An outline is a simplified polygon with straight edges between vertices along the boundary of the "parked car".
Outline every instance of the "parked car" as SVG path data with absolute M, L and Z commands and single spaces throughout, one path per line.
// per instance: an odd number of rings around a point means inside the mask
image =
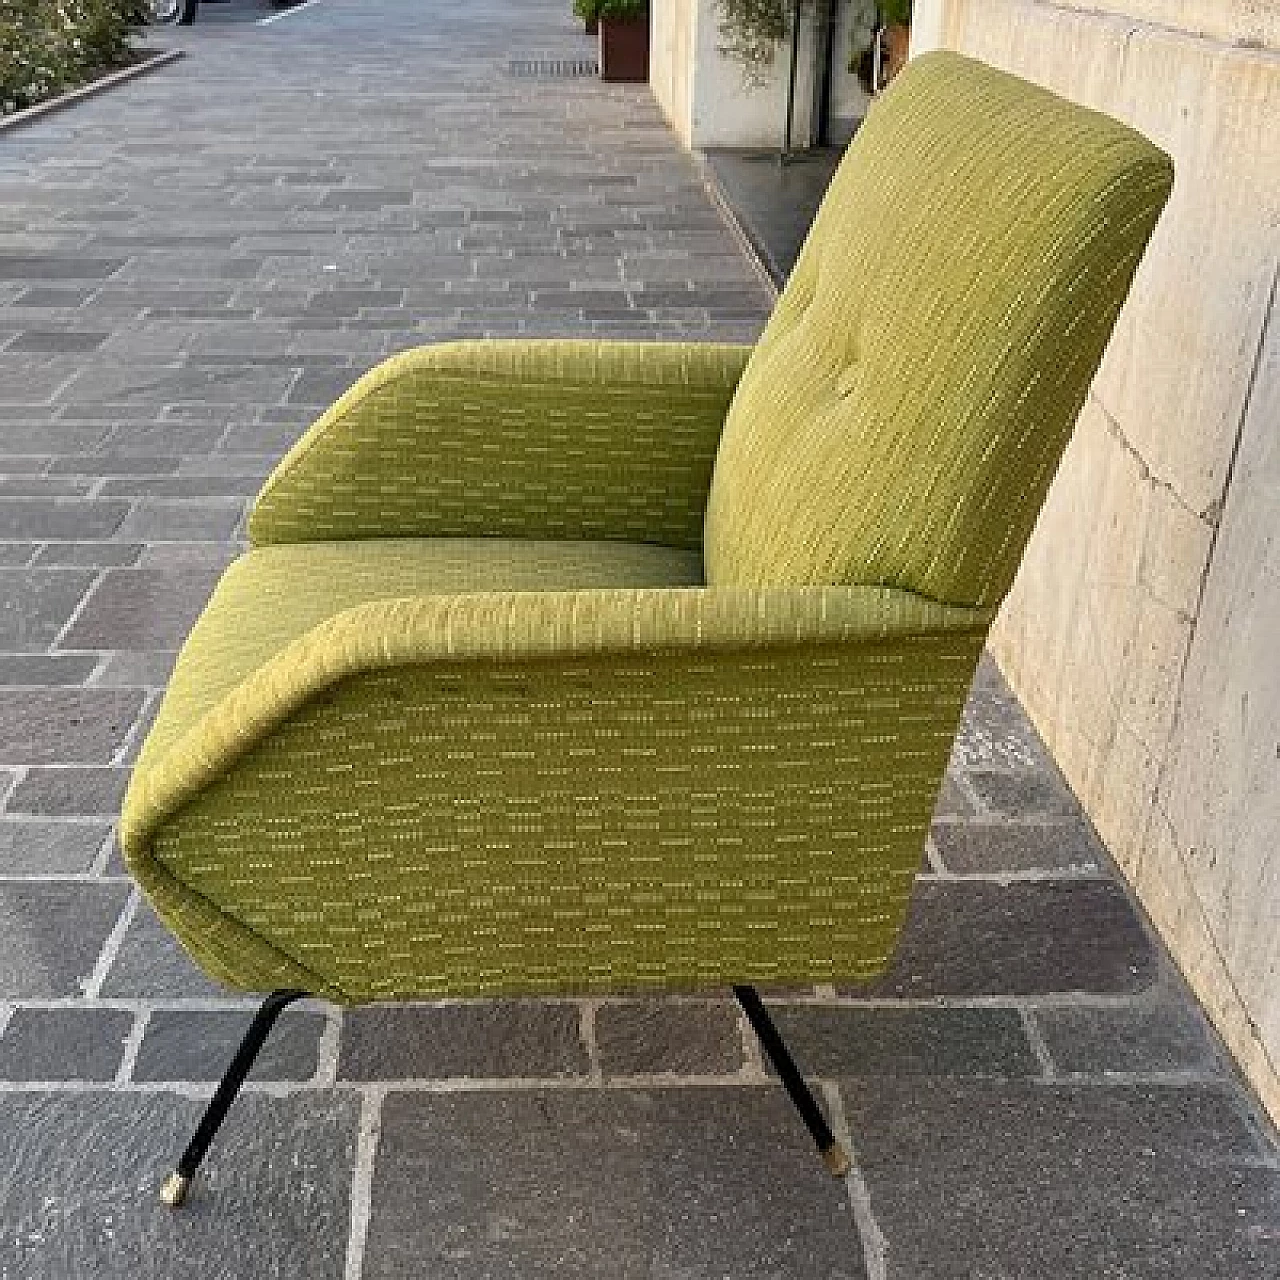
M 148 0 L 148 14 L 150 22 L 158 25 L 189 24 L 194 21 L 198 6 L 198 0 Z
M 147 8 L 150 23 L 158 25 L 191 24 L 196 16 L 200 0 L 147 0 Z M 298 0 L 271 0 L 272 7 L 278 9 L 290 7 Z

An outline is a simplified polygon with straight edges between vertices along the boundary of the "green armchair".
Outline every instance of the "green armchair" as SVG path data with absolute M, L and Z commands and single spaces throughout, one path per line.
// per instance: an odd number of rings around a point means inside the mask
M 263 488 L 250 520 L 251 550 L 229 569 L 187 642 L 126 796 L 121 837 L 131 869 L 171 928 L 208 972 L 241 989 L 274 989 L 167 1191 L 178 1203 L 276 1012 L 300 992 L 340 1001 L 733 985 L 835 1172 L 842 1158 L 750 984 L 865 979 L 884 970 L 900 930 L 956 725 L 989 622 L 1005 593 L 1172 178 L 1168 157 L 1123 125 L 954 54 L 917 59 L 874 108 L 838 172 L 786 290 L 757 347 L 595 342 L 463 342 L 408 351 L 367 374 L 302 437 Z

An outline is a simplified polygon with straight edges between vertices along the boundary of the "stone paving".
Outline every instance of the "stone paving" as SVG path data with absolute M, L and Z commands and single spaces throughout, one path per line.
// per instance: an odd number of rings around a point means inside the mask
M 174 1216 L 155 1197 L 253 1003 L 204 979 L 167 937 L 125 876 L 111 833 L 122 786 L 181 639 L 241 537 L 246 504 L 273 462 L 321 407 L 382 355 L 422 341 L 482 333 L 753 338 L 770 301 L 643 88 L 509 74 L 511 59 L 589 53 L 562 0 L 322 0 L 266 26 L 270 7 L 240 0 L 161 43 L 186 46 L 184 60 L 0 141 L 0 1279 L 103 1277 L 699 1277 L 956 1278 L 1280 1276 L 1280 1152 L 992 664 L 980 668 L 922 869 L 919 899 L 894 969 L 873 987 L 779 992 L 776 1015 L 857 1157 L 847 1183 L 827 1179 L 725 993 L 657 1000 L 565 1000 L 337 1009 L 311 1004 L 286 1014 L 186 1210 Z

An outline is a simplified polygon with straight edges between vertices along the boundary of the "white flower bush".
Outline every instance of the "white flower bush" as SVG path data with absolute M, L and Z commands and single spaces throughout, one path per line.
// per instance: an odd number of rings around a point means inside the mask
M 0 0 L 0 115 L 22 109 L 83 82 L 128 60 L 130 53 L 130 37 L 145 20 L 145 0 Z

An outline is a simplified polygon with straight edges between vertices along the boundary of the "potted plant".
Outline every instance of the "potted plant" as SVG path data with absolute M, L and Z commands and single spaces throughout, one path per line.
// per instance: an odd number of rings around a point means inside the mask
M 879 8 L 883 25 L 881 33 L 881 70 L 877 87 L 882 88 L 889 83 L 907 62 L 909 53 L 911 16 L 913 0 L 880 0 Z
M 596 35 L 598 31 L 599 11 L 603 0 L 573 0 L 573 13 L 584 21 L 586 35 Z
M 598 0 L 600 76 L 603 80 L 619 82 L 648 82 L 649 43 L 648 0 Z

